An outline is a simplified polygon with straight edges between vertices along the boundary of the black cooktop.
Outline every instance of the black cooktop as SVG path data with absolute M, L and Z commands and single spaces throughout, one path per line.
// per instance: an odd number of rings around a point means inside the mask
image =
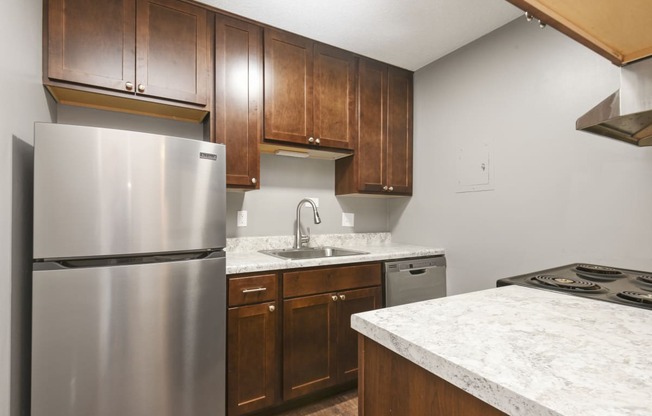
M 652 272 L 648 272 L 624 269 L 585 263 L 577 263 L 532 273 L 497 280 L 497 286 L 517 285 L 547 290 L 599 300 L 652 310 Z

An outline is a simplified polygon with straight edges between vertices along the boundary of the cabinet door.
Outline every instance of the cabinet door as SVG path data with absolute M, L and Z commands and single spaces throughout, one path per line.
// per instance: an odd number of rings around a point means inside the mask
M 314 117 L 313 121 L 314 125 L 313 133 L 315 138 L 320 140 L 320 146 L 349 149 L 353 147 L 355 127 L 355 58 L 352 53 L 319 43 L 315 43 L 313 51 L 314 55 Z
M 207 10 L 178 0 L 137 0 L 137 16 L 136 53 L 137 61 L 136 70 L 137 76 L 136 83 L 137 94 L 174 100 L 201 105 L 207 105 L 207 98 L 209 49 L 207 17 Z
M 356 379 L 358 374 L 358 333 L 351 328 L 351 315 L 367 311 L 376 309 L 381 307 L 381 289 L 379 286 L 370 288 L 346 291 L 338 293 L 337 342 L 337 379 L 338 383 Z
M 413 80 L 412 73 L 398 68 L 388 67 L 387 132 L 387 184 L 391 193 L 412 194 L 412 94 Z
M 295 398 L 333 385 L 336 377 L 335 348 L 336 348 L 335 321 L 337 298 L 333 293 L 285 300 L 283 306 L 283 396 L 284 400 Z
M 266 139 L 295 143 L 308 144 L 308 137 L 312 135 L 313 105 L 312 99 L 313 77 L 312 41 L 299 36 L 271 29 L 265 29 L 264 66 L 265 101 L 265 124 L 264 131 Z
M 387 177 L 386 170 L 386 146 L 387 142 L 386 137 L 387 121 L 385 116 L 386 112 L 387 66 L 383 64 L 361 58 L 359 63 L 358 94 L 358 141 L 354 157 L 358 158 L 358 187 L 360 191 L 375 192 L 382 192 Z
M 232 416 L 246 413 L 273 405 L 278 395 L 276 390 L 279 380 L 276 352 L 277 328 L 277 314 L 274 302 L 252 305 L 228 309 L 228 344 L 227 348 L 228 376 L 228 414 Z
M 226 185 L 232 187 L 258 189 L 260 166 L 258 145 L 262 135 L 262 27 L 217 14 L 215 42 L 216 47 L 215 66 L 215 142 L 226 144 Z
M 47 76 L 51 79 L 90 85 L 114 90 L 127 91 L 126 82 L 133 84 L 135 77 L 135 0 L 96 1 L 80 0 L 48 0 L 48 44 Z

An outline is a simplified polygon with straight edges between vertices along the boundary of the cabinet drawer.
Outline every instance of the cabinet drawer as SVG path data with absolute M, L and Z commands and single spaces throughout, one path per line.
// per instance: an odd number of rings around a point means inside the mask
M 381 285 L 381 267 L 380 263 L 348 266 L 301 271 L 283 273 L 283 297 L 286 298 L 316 294 L 372 286 Z
M 229 307 L 248 304 L 251 304 L 275 300 L 277 295 L 277 278 L 276 274 L 268 274 L 264 275 L 260 275 L 231 278 L 228 281 L 228 303 Z

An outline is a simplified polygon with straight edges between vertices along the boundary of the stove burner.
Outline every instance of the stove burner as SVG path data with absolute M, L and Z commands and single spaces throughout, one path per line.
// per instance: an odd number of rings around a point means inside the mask
M 637 280 L 647 284 L 652 284 L 652 276 L 650 275 L 639 275 L 638 277 L 637 275 Z
M 576 273 L 580 276 L 584 277 L 600 279 L 613 279 L 625 276 L 624 273 L 619 270 L 609 267 L 596 265 L 584 264 L 580 264 L 575 267 Z
M 580 279 L 551 275 L 535 275 L 531 280 L 548 287 L 566 290 L 586 292 L 595 292 L 604 290 L 602 287 L 594 283 Z
M 652 293 L 644 293 L 628 291 L 624 291 L 617 294 L 617 296 L 623 299 L 630 301 L 637 302 L 643 304 L 652 306 Z

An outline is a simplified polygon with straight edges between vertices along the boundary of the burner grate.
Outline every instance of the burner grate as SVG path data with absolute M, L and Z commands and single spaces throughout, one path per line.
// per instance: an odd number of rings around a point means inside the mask
M 650 275 L 639 275 L 638 277 L 637 275 L 637 280 L 647 284 L 652 284 L 652 276 Z
M 576 273 L 581 276 L 590 278 L 605 279 L 613 279 L 626 276 L 622 271 L 609 267 L 597 265 L 584 264 L 580 264 L 575 267 Z
M 531 280 L 543 285 L 549 287 L 565 290 L 588 292 L 595 292 L 604 290 L 602 287 L 594 283 L 580 279 L 551 275 L 535 275 Z
M 624 291 L 617 294 L 617 296 L 621 298 L 626 300 L 640 303 L 652 306 L 652 293 L 644 293 L 628 291 Z

